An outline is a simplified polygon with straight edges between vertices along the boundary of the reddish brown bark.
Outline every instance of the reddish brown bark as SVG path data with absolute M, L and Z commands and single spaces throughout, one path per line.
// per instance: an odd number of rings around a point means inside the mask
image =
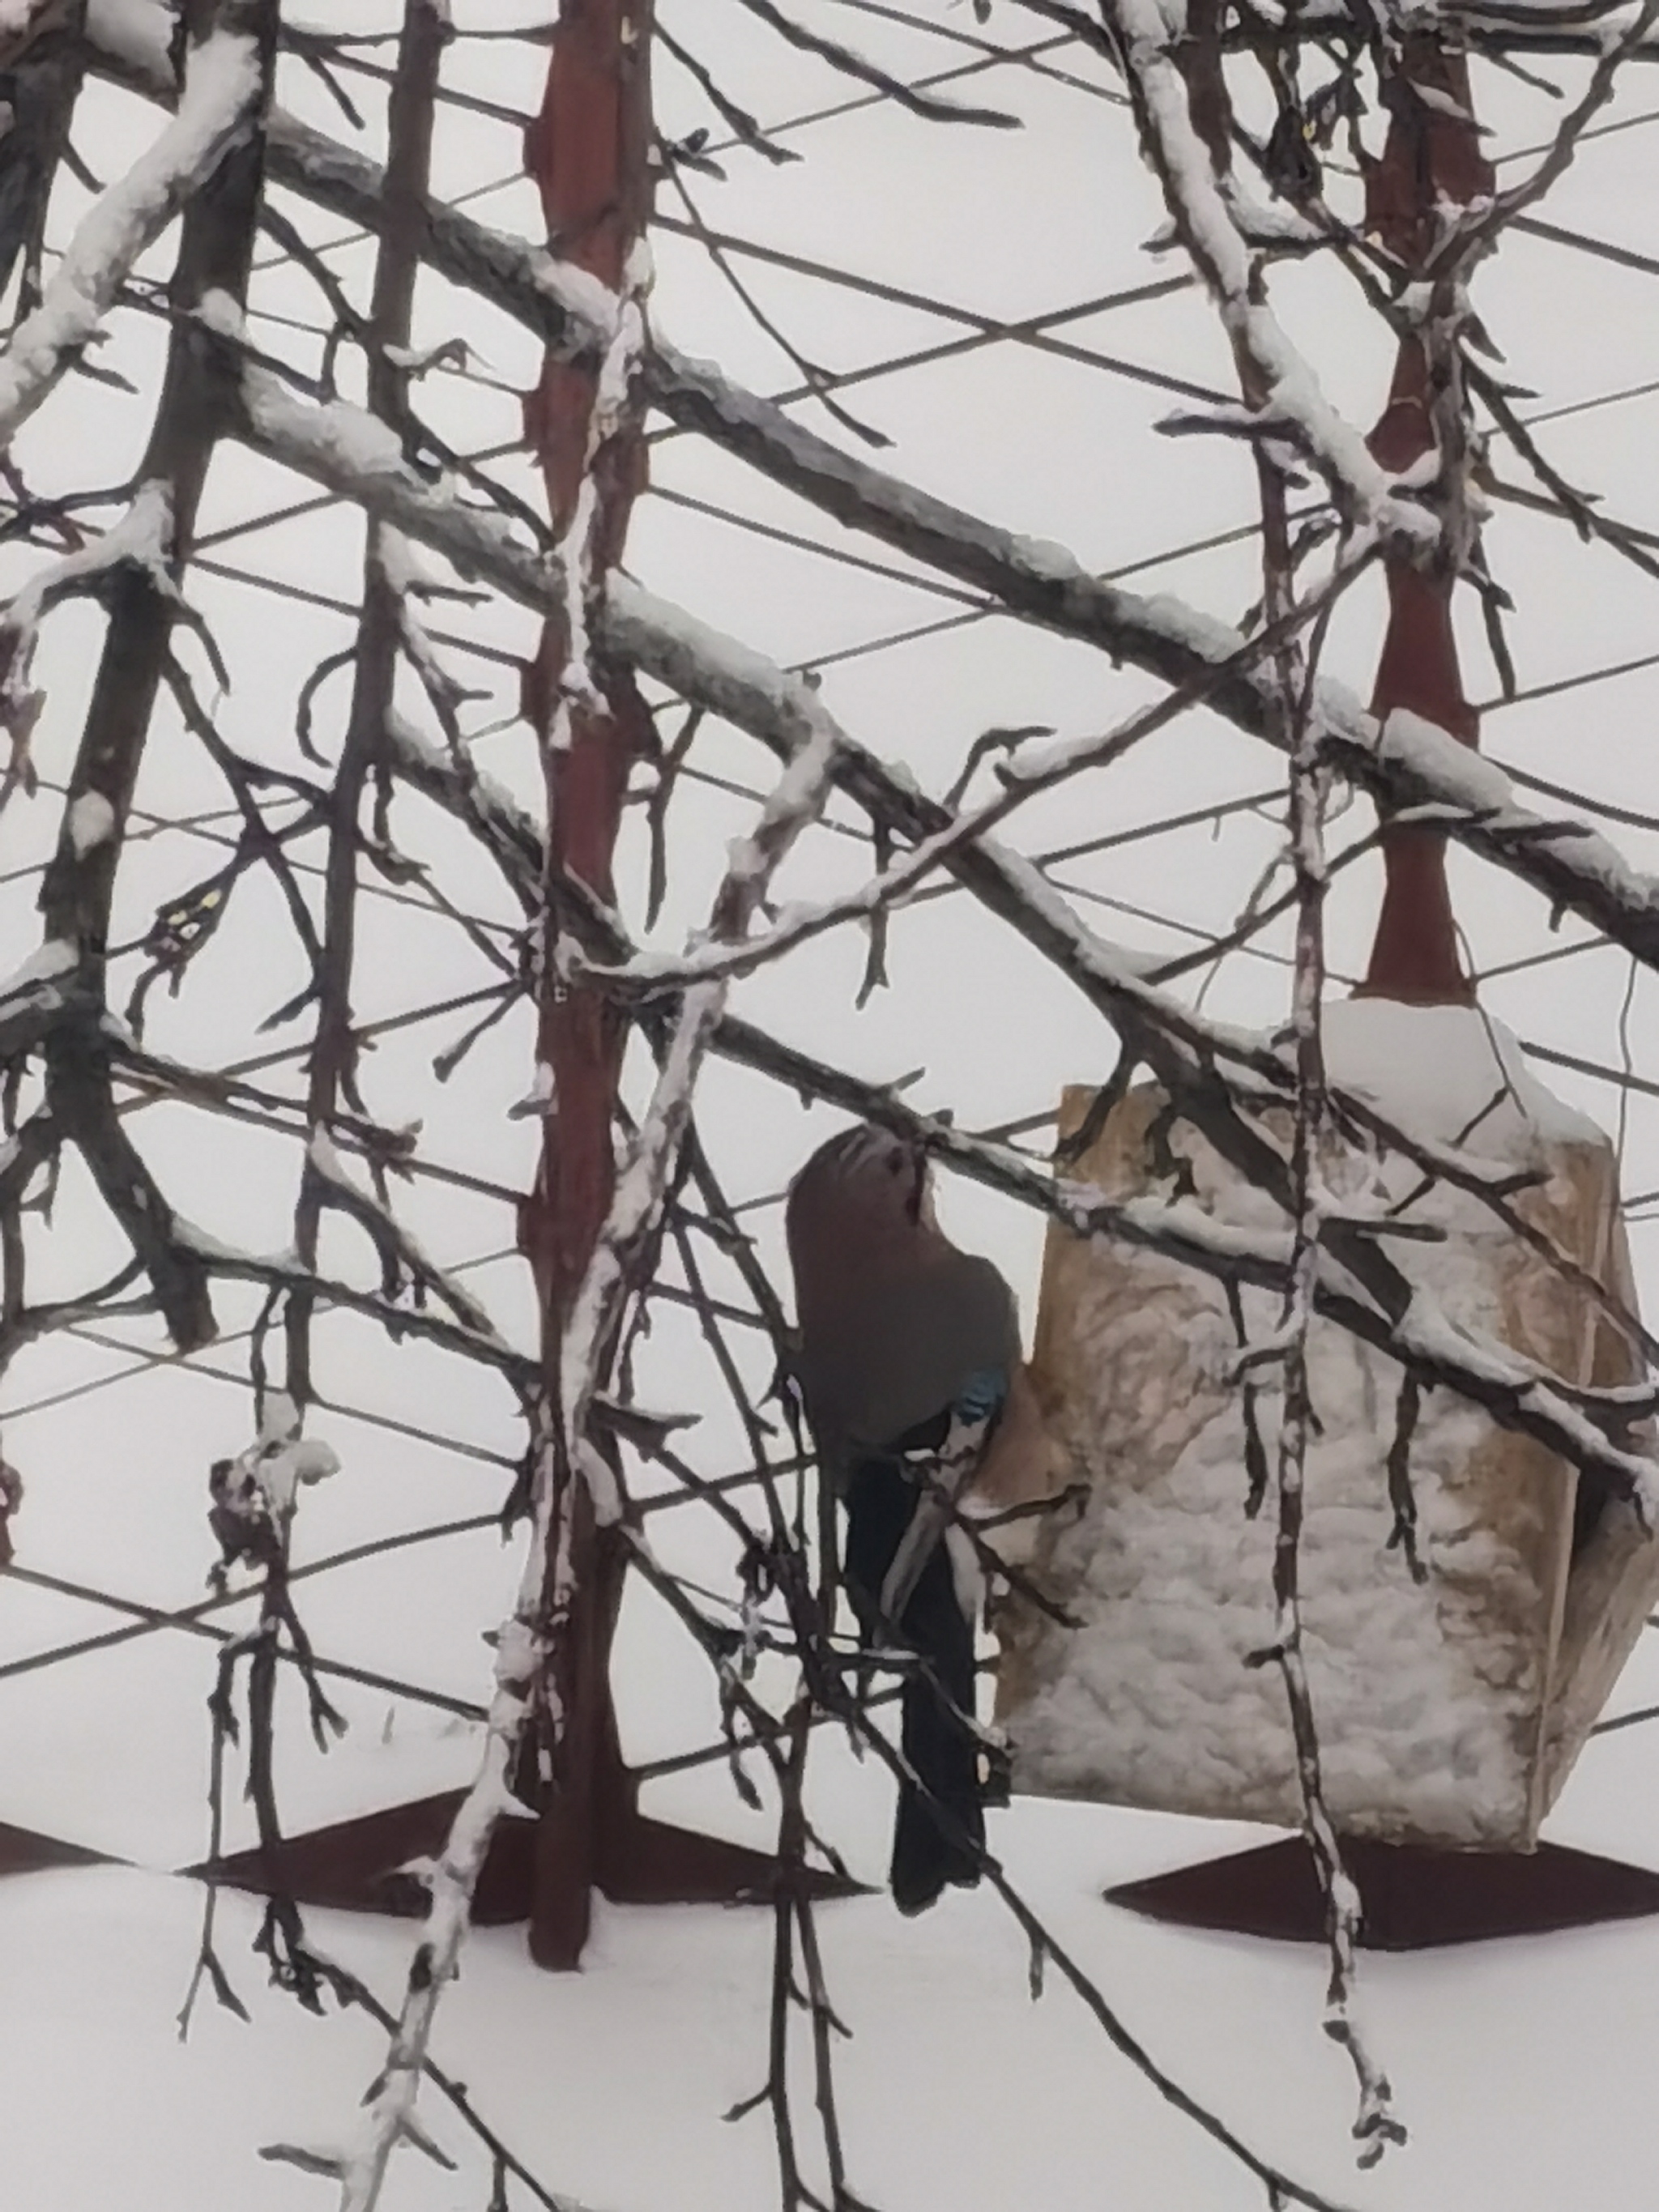
M 647 215 L 650 116 L 648 0 L 561 0 L 543 108 L 526 136 L 526 163 L 540 190 L 550 244 L 617 290 Z M 595 1522 L 585 1489 L 563 1468 L 573 1597 L 557 1631 L 551 1688 L 563 1722 L 538 1839 L 530 1927 L 532 1955 L 547 1966 L 574 1967 L 586 1942 L 606 1805 L 624 1784 L 608 1686 L 608 1658 L 621 1594 L 622 1559 Z M 538 1054 L 553 1074 L 554 1093 L 536 1185 L 522 1209 L 521 1242 L 534 1270 L 542 1309 L 548 1390 L 556 1393 L 561 1334 L 610 1206 L 614 1185 L 613 1120 L 623 1032 L 617 1011 L 594 992 L 566 991 L 552 980 L 556 907 L 550 903 Z M 555 531 L 568 532 L 590 465 L 599 498 L 590 542 L 596 574 L 620 556 L 645 454 L 638 423 L 624 423 L 590 455 L 598 374 L 590 365 L 550 362 L 526 410 L 527 437 L 541 460 Z M 607 902 L 613 897 L 612 857 L 630 761 L 630 721 L 618 678 L 596 669 L 602 704 L 571 703 L 565 744 L 545 746 L 550 872 L 578 877 Z M 558 619 L 547 624 L 526 703 L 544 738 L 552 734 L 571 642 Z
M 1474 994 L 1460 957 L 1446 872 L 1444 836 L 1424 830 L 1401 830 L 1384 836 L 1385 889 L 1370 963 L 1360 993 L 1426 1004 L 1471 1003 Z M 1492 176 L 1472 122 L 1422 105 L 1402 92 L 1397 97 L 1383 151 L 1366 178 L 1367 224 L 1409 266 L 1423 268 L 1434 244 L 1433 208 L 1437 198 L 1464 204 L 1492 190 Z M 1455 579 L 1448 569 L 1422 569 L 1395 558 L 1387 564 L 1389 619 L 1371 702 L 1379 717 L 1399 707 L 1416 713 L 1475 745 L 1479 724 L 1464 693 L 1451 612 Z M 1401 343 L 1389 404 L 1369 442 L 1380 462 L 1401 471 L 1428 452 L 1435 441 L 1430 416 L 1429 362 L 1421 342 L 1408 337 Z M 1413 82 L 1449 97 L 1468 113 L 1470 94 L 1466 62 L 1431 44 L 1407 52 L 1407 70 Z
M 593 1889 L 621 1902 L 722 1902 L 771 1896 L 778 1869 L 769 1856 L 643 1817 L 622 1755 L 609 1675 L 627 1559 L 616 1533 L 596 1527 L 586 1486 L 560 1468 L 555 1544 L 566 1543 L 563 1602 L 548 1559 L 550 1744 L 529 1746 L 520 1794 L 542 1806 L 532 1838 L 520 1821 L 499 1828 L 475 1900 L 475 1917 L 495 1922 L 530 1917 L 532 1955 L 550 1969 L 577 1966 L 588 1935 Z M 538 1057 L 554 1073 L 554 1097 L 534 1187 L 520 1207 L 520 1243 L 532 1264 L 542 1306 L 544 1370 L 550 1402 L 556 1407 L 562 1331 L 610 1208 L 614 1189 L 613 1124 L 624 1028 L 605 998 L 559 983 L 551 957 L 562 884 L 576 877 L 608 903 L 623 799 L 646 714 L 625 671 L 592 666 L 598 698 L 570 699 L 562 718 L 571 643 L 562 620 L 549 623 L 526 684 L 526 712 L 546 740 L 549 919 L 539 1000 Z M 561 0 L 544 107 L 527 136 L 526 162 L 541 189 L 550 240 L 562 255 L 618 289 L 649 211 L 651 0 Z M 646 479 L 640 422 L 624 419 L 590 451 L 598 374 L 592 366 L 550 362 L 526 407 L 526 433 L 543 466 L 553 524 L 573 562 L 580 550 L 569 533 L 586 475 L 598 494 L 586 538 L 589 572 L 599 576 L 620 559 L 633 504 Z M 454 1793 L 356 1818 L 288 1843 L 278 1871 L 292 1900 L 379 1911 L 419 1911 L 421 1897 L 398 1869 L 441 1841 L 460 1798 Z M 259 1888 L 271 1879 L 246 1855 L 213 1866 L 216 1878 Z M 813 1895 L 842 1894 L 852 1885 L 815 1873 L 805 1882 Z M 553 1754 L 545 1783 L 534 1752 Z
M 552 1709 L 561 1717 L 536 1843 L 530 1911 L 532 1956 L 552 1970 L 577 1966 L 589 1933 L 593 1890 L 623 1902 L 721 1901 L 769 1893 L 776 1869 L 766 1856 L 643 1817 L 621 1751 L 609 1672 L 627 1559 L 616 1534 L 596 1526 L 586 1487 L 562 1468 L 559 1522 L 568 1545 L 567 1604 L 555 1604 L 555 1558 L 549 1558 Z M 558 884 L 574 875 L 608 902 L 623 799 L 645 714 L 625 671 L 595 666 L 600 704 L 570 703 L 567 742 L 546 746 L 550 895 L 538 1051 L 555 1079 L 537 1184 L 522 1207 L 520 1233 L 542 1300 L 545 1383 L 556 1404 L 561 1335 L 613 1198 L 613 1114 L 625 1030 L 614 1006 L 599 994 L 553 981 Z M 650 0 L 562 0 L 543 110 L 527 135 L 526 163 L 540 186 L 550 242 L 616 290 L 650 212 Z M 641 422 L 632 417 L 590 453 L 597 376 L 592 367 L 550 362 L 526 408 L 526 433 L 542 463 L 555 530 L 568 530 L 586 472 L 598 493 L 590 545 L 592 573 L 600 574 L 621 559 L 632 506 L 646 479 Z M 560 621 L 549 623 L 526 702 L 535 725 L 550 735 L 567 673 L 569 641 Z

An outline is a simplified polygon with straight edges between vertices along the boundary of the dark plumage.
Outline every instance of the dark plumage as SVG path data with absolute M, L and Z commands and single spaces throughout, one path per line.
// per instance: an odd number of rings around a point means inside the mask
M 907 1912 L 925 1909 L 947 1884 L 974 1884 L 984 1836 L 979 1744 L 964 1718 L 975 1710 L 974 1643 L 979 1578 L 943 1538 L 950 1514 L 919 1481 L 906 1455 L 919 1455 L 952 1497 L 973 1482 L 1020 1365 L 1018 1316 L 1012 1293 L 992 1264 L 953 1246 L 933 1218 L 925 1156 L 885 1132 L 861 1126 L 820 1147 L 792 1185 L 786 1222 L 799 1322 L 799 1376 L 823 1467 L 848 1508 L 844 1581 L 866 1647 L 904 1644 L 925 1663 L 904 1683 L 901 1743 L 912 1768 L 949 1815 L 944 1827 L 915 1786 L 901 1785 L 890 1876 L 895 1901 Z

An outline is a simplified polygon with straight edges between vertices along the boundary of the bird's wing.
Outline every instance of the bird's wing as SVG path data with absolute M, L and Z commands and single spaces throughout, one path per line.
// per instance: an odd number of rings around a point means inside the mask
M 872 1279 L 805 1331 L 801 1366 L 808 1406 L 822 1444 L 835 1439 L 854 1450 L 889 1450 L 909 1431 L 947 1412 L 975 1376 L 988 1374 L 1006 1378 L 1019 1358 L 1017 1314 L 1012 1294 L 992 1265 L 977 1258 L 951 1252 L 941 1260 Z

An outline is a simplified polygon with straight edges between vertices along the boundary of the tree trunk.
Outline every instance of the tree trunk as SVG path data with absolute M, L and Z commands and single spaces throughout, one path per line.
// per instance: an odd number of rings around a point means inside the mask
M 1398 80 L 1384 151 L 1366 178 L 1367 228 L 1408 266 L 1421 270 L 1434 249 L 1436 200 L 1465 204 L 1492 190 L 1492 173 L 1482 156 L 1472 117 L 1467 63 L 1430 42 L 1407 42 L 1404 74 L 1410 80 L 1455 101 L 1470 120 L 1422 103 Z M 1460 957 L 1446 872 L 1444 836 L 1437 831 L 1404 828 L 1384 834 L 1385 890 L 1370 966 L 1359 993 L 1422 1004 L 1470 1004 L 1475 994 Z M 1387 563 L 1389 618 L 1371 704 L 1379 718 L 1397 708 L 1409 709 L 1476 745 L 1479 726 L 1463 691 L 1450 605 L 1456 580 L 1449 568 L 1420 568 L 1397 556 Z M 1370 440 L 1372 452 L 1389 469 L 1402 471 L 1431 450 L 1435 441 L 1430 358 L 1422 342 L 1408 336 L 1401 343 L 1388 406 Z

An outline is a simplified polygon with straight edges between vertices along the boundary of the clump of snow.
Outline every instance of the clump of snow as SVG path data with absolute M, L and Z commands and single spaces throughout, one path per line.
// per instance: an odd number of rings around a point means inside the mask
M 251 1262 L 258 1265 L 268 1264 L 239 1247 L 226 1243 L 180 1213 L 173 1213 L 171 1233 L 173 1243 L 208 1261 L 221 1263 L 232 1268 Z M 285 1255 L 276 1255 L 275 1264 L 281 1264 Z
M 1513 808 L 1513 796 L 1507 775 L 1497 765 L 1459 743 L 1441 728 L 1407 709 L 1395 708 L 1384 720 L 1375 747 L 1377 760 L 1402 769 L 1422 781 L 1437 799 L 1455 801 L 1474 813 L 1504 814 Z
M 76 946 L 67 939 L 50 939 L 0 983 L 0 1011 L 9 1016 L 20 1016 L 30 1012 L 53 1013 L 64 1004 L 61 980 L 70 977 L 78 967 L 79 956 Z
M 67 828 L 70 844 L 77 858 L 83 858 L 88 852 L 112 839 L 116 824 L 115 811 L 109 800 L 102 793 L 88 790 L 77 796 L 68 810 Z
M 355 1188 L 341 1158 L 338 1151 L 327 1130 L 320 1125 L 313 1131 L 307 1150 L 312 1164 L 326 1180 L 351 1188 Z
M 220 1510 L 241 1522 L 263 1518 L 280 1527 L 295 1514 L 301 1486 L 315 1485 L 338 1472 L 340 1462 L 333 1449 L 321 1439 L 306 1437 L 301 1432 L 301 1415 L 285 1391 L 268 1392 L 258 1437 L 216 1480 L 216 1502 Z
M 1020 536 L 1012 541 L 1012 549 L 1022 566 L 1033 574 L 1054 582 L 1068 583 L 1087 580 L 1076 556 L 1058 542 Z
M 34 985 L 47 983 L 75 969 L 79 957 L 74 944 L 63 939 L 48 939 L 0 984 L 0 1001 L 21 994 Z
M 1477 1006 L 1412 1006 L 1379 997 L 1333 1001 L 1322 1012 L 1322 1030 L 1328 1077 L 1333 1084 L 1364 1096 L 1382 1115 L 1412 1135 L 1486 1158 L 1525 1164 L 1543 1144 L 1602 1144 L 1602 1132 L 1589 1119 L 1557 1097 L 1529 1072 L 1514 1033 Z
M 123 563 L 143 569 L 161 597 L 177 603 L 177 587 L 165 560 L 173 535 L 173 494 L 166 484 L 150 480 L 139 486 L 121 520 L 93 542 L 34 572 L 4 611 L 4 633 L 15 641 L 9 684 L 15 687 L 33 665 L 35 635 L 46 613 L 90 577 L 105 574 Z M 0 399 L 4 396 L 4 373 L 0 362 Z M 31 700 L 45 696 L 31 691 Z
M 142 77 L 148 76 L 163 83 L 170 81 L 169 46 L 174 26 L 173 14 L 165 0 L 87 0 L 86 33 L 91 44 L 102 52 L 125 63 Z

